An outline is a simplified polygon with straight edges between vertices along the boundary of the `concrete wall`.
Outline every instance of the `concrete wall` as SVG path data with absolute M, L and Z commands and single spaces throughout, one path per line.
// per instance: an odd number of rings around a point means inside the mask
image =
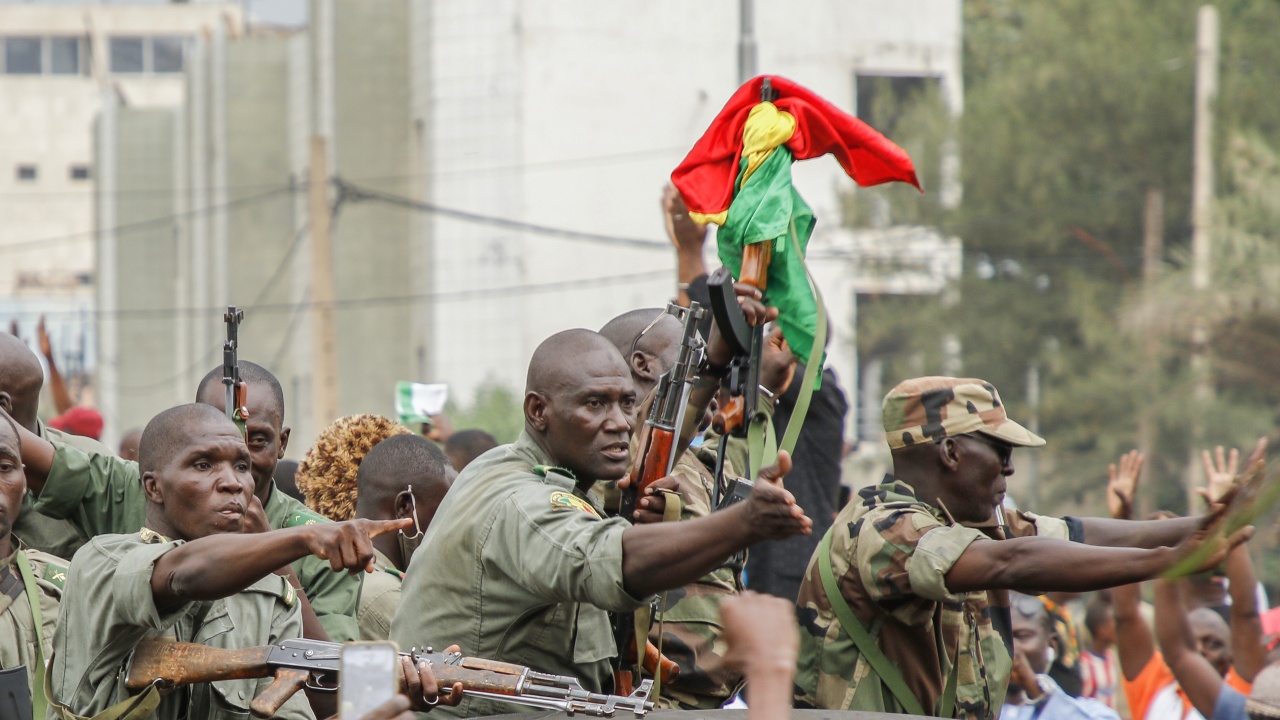
M 172 367 L 177 340 L 171 323 L 177 264 L 177 229 L 174 223 L 160 223 L 116 234 L 110 258 L 99 256 L 98 264 L 109 262 L 120 268 L 115 294 L 107 305 L 113 309 L 112 338 L 121 362 L 115 363 L 117 394 L 103 409 L 111 412 L 113 439 L 130 427 L 142 425 L 156 413 L 175 404 Z M 174 113 L 170 110 L 122 108 L 114 111 L 114 147 L 109 150 L 123 161 L 114 164 L 114 172 L 102 180 L 115 190 L 113 215 L 118 225 L 130 225 L 173 214 L 173 197 L 155 190 L 171 186 L 174 180 Z

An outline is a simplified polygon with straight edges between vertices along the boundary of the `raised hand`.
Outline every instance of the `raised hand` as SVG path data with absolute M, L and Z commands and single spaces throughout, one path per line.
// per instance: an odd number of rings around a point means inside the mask
M 1224 446 L 1218 445 L 1212 454 L 1207 450 L 1202 451 L 1202 460 L 1207 485 L 1205 496 L 1209 502 L 1217 502 L 1231 487 L 1238 473 L 1239 463 L 1239 449 L 1232 448 L 1229 452 L 1224 454 Z
M 775 326 L 767 338 L 763 347 L 760 378 L 761 384 L 776 396 L 781 395 L 787 391 L 793 381 L 797 367 L 797 360 L 790 350 L 779 327 Z
M 783 479 L 790 470 L 792 465 L 789 453 L 780 451 L 774 464 L 761 470 L 746 504 L 750 526 L 761 540 L 775 540 L 812 532 L 812 521 L 796 503 L 794 496 L 783 487 Z
M 1118 464 L 1109 465 L 1109 480 L 1107 490 L 1107 498 L 1108 510 L 1114 519 L 1132 519 L 1134 500 L 1139 479 L 1145 456 L 1136 449 L 1120 456 Z
M 374 556 L 371 538 L 409 528 L 414 524 L 412 517 L 394 520 L 380 520 L 358 519 L 334 523 L 322 523 L 306 526 L 309 532 L 305 536 L 310 553 L 322 559 L 328 559 L 334 572 L 347 570 L 353 575 L 361 571 L 370 572 L 374 571 Z
M 695 222 L 691 217 L 683 199 L 678 190 L 669 182 L 664 188 L 662 203 L 666 228 L 668 236 L 678 252 L 701 255 L 706 235 L 706 225 Z

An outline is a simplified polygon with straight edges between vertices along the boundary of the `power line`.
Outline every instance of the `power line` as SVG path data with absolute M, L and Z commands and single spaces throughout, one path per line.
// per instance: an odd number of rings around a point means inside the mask
M 358 308 L 372 308 L 408 304 L 425 301 L 442 302 L 453 302 L 534 295 L 562 291 L 572 291 L 626 284 L 635 284 L 663 278 L 674 278 L 673 269 L 663 269 L 582 279 L 452 291 L 339 299 L 327 304 L 337 309 Z M 47 318 L 78 317 L 87 315 L 97 318 L 131 319 L 193 317 L 209 314 L 222 315 L 226 306 L 209 307 L 167 308 L 150 307 L 83 313 L 75 311 L 31 312 L 20 311 L 13 314 L 15 318 L 29 318 L 43 315 Z M 274 314 L 316 308 L 325 303 L 303 301 L 262 304 L 252 309 L 255 313 Z
M 530 223 L 494 216 L 448 208 L 392 194 L 360 187 L 335 176 L 332 181 L 350 201 L 372 200 L 463 221 L 558 238 L 630 247 L 640 249 L 669 251 L 672 246 L 667 242 L 578 231 Z
M 154 227 L 162 227 L 180 219 L 200 216 L 206 214 L 254 205 L 284 194 L 291 194 L 298 191 L 299 185 L 290 185 L 260 194 L 245 197 L 219 204 L 202 207 L 151 219 L 118 225 L 110 228 L 96 228 L 92 230 L 60 236 L 4 244 L 0 244 L 0 252 L 10 252 L 64 242 L 92 239 L 109 232 L 126 234 Z

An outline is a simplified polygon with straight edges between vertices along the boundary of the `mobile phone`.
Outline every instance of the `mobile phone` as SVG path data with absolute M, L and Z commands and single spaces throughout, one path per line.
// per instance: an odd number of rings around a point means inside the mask
M 393 697 L 398 691 L 401 672 L 399 662 L 398 647 L 393 642 L 351 642 L 344 645 L 340 654 L 339 697 L 339 720 L 360 720 L 364 715 Z

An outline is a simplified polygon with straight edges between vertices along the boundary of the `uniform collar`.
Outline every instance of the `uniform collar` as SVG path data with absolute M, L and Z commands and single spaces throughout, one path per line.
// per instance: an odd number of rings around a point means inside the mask
M 542 449 L 526 431 L 522 431 L 514 446 L 516 451 L 527 459 L 530 463 L 532 472 L 542 478 L 544 482 L 572 491 L 577 488 L 577 480 L 571 471 L 551 464 L 551 460 Z
M 858 491 L 858 495 L 862 500 L 862 504 L 869 509 L 885 506 L 898 505 L 914 505 L 926 507 L 932 515 L 941 522 L 947 525 L 956 525 L 955 521 L 946 509 L 935 507 L 919 499 L 911 486 L 887 472 L 880 485 L 866 487 Z

